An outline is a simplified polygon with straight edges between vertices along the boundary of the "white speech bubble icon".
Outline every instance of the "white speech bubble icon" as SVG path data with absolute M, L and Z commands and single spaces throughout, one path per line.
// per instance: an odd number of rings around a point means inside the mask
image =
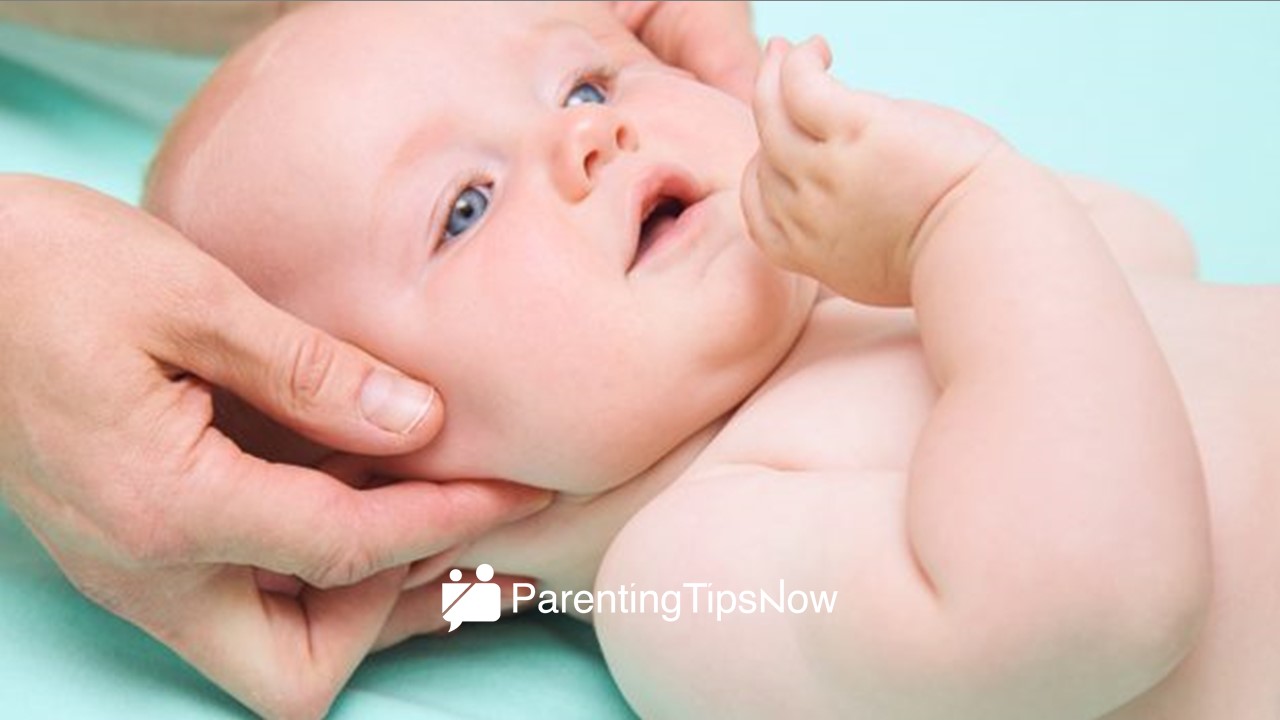
M 496 583 L 487 582 L 493 578 L 493 568 L 488 563 L 479 565 L 476 569 L 476 575 L 480 582 L 472 583 L 461 583 L 462 574 L 459 569 L 452 569 L 449 576 L 452 582 L 442 583 L 442 618 L 450 623 L 448 632 L 452 632 L 464 622 L 494 622 L 501 616 L 501 600 L 500 589 Z

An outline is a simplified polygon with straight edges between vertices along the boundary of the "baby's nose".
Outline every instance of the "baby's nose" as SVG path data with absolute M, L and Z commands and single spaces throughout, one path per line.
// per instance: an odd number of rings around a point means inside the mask
M 639 147 L 635 130 L 611 107 L 599 105 L 581 105 L 563 110 L 555 131 L 556 137 L 551 144 L 553 151 L 552 164 L 553 180 L 562 197 L 572 202 L 582 200 L 592 189 L 602 168 L 623 152 L 633 152 Z

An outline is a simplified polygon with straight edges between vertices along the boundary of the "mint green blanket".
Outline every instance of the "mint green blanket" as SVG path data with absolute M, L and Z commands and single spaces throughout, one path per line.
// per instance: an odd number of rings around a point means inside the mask
M 839 77 L 873 89 L 950 104 L 988 120 L 1028 154 L 1062 170 L 1104 178 L 1150 195 L 1175 212 L 1196 238 L 1206 277 L 1225 282 L 1280 282 L 1280 215 L 1273 210 L 1280 193 L 1280 76 L 1280 4 L 1035 3 L 853 4 L 788 2 L 757 4 L 758 31 L 799 40 L 821 30 L 832 42 Z M 162 646 L 79 597 L 15 517 L 0 505 L 0 716 L 20 718 L 141 717 L 243 717 L 245 712 Z M 214 65 L 210 59 L 183 59 L 65 42 L 0 24 L 0 172 L 34 172 L 78 181 L 130 201 L 136 201 L 144 169 L 168 118 Z M 608 674 L 590 629 L 566 620 L 521 620 L 469 626 L 450 636 L 417 639 L 365 662 L 334 709 L 335 718 L 618 718 L 631 716 Z

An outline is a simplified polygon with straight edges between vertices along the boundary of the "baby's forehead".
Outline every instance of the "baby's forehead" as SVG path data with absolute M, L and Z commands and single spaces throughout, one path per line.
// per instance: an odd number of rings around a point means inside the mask
M 652 57 L 604 3 L 378 3 L 320 3 L 287 17 L 256 44 L 249 61 L 255 68 L 245 89 L 253 98 L 254 116 L 310 114 L 314 120 L 310 134 L 317 135 L 328 122 L 319 116 L 334 114 L 333 121 L 348 115 L 370 118 L 380 112 L 410 111 L 413 103 L 419 112 L 438 111 L 440 105 L 483 89 L 499 101 L 507 88 L 518 89 L 550 64 L 602 65 L 617 66 Z
M 616 56 L 639 44 L 604 3 L 349 3 L 318 3 L 286 17 L 226 62 L 169 134 L 147 200 L 169 220 L 202 237 L 207 249 L 245 244 L 223 238 L 275 236 L 274 250 L 289 250 L 285 236 L 315 241 L 322 235 L 353 237 L 368 229 L 370 213 L 381 206 L 386 180 L 417 137 L 441 137 L 430 120 L 452 112 L 448 99 L 469 96 L 471 84 L 494 82 L 519 92 L 548 44 L 561 43 L 573 31 Z M 484 98 L 502 97 L 500 88 L 489 88 Z M 505 63 L 506 71 L 494 77 L 495 63 Z
M 520 65 L 526 56 L 575 32 L 617 48 L 633 38 L 604 3 L 576 2 L 570 3 L 354 2 L 350 3 L 320 3 L 285 19 L 278 28 L 279 40 L 266 43 L 265 55 L 278 55 L 282 63 L 320 78 L 352 65 L 354 60 L 381 60 L 386 70 L 409 70 L 423 63 L 448 64 L 452 70 L 465 73 L 472 67 L 495 62 Z

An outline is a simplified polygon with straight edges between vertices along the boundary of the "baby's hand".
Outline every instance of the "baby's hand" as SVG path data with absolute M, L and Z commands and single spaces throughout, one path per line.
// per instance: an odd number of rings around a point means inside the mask
M 779 39 L 770 42 L 759 74 L 753 106 L 760 140 L 760 150 L 745 171 L 741 199 L 750 234 L 762 249 L 779 266 L 807 274 L 855 301 L 879 305 L 910 305 L 911 267 L 930 214 L 1000 140 L 990 129 L 960 114 L 920 102 L 902 101 L 844 87 L 826 72 L 831 60 L 829 48 L 820 37 L 794 47 Z

